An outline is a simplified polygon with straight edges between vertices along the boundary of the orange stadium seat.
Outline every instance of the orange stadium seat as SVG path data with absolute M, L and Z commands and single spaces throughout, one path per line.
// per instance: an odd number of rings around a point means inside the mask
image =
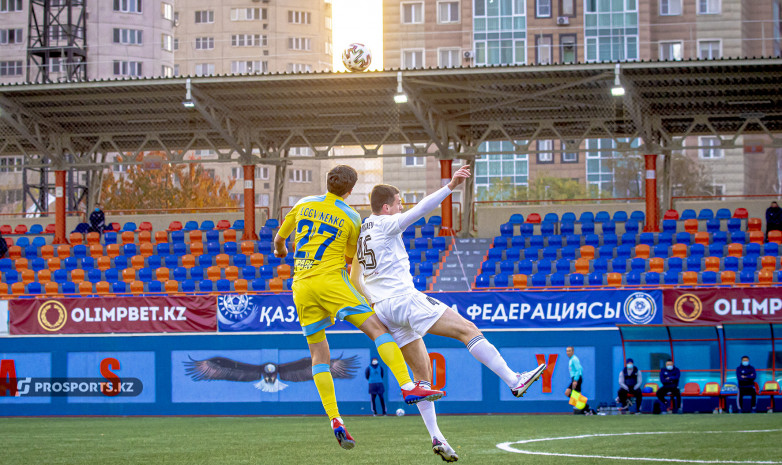
M 133 294 L 140 294 L 144 292 L 144 283 L 140 281 L 135 280 L 130 282 L 130 292 Z
M 593 246 L 589 245 L 585 245 L 580 247 L 580 258 L 590 260 L 594 259 L 595 254 L 595 250 Z
M 764 269 L 774 270 L 777 266 L 777 257 L 773 256 L 765 256 L 761 257 L 761 268 Z
M 241 246 L 241 253 L 246 255 L 250 255 L 254 253 L 255 249 L 255 243 L 252 241 L 242 241 Z
M 728 245 L 728 256 L 732 257 L 736 257 L 740 258 L 743 257 L 743 245 L 739 243 L 732 243 Z
M 70 257 L 71 247 L 67 244 L 57 245 L 57 257 L 61 259 L 67 258 Z
M 677 243 L 672 246 L 672 257 L 675 257 L 684 259 L 687 257 L 688 247 L 686 244 L 681 243 Z
M 25 293 L 25 284 L 22 282 L 16 282 L 11 285 L 11 293 L 15 295 L 20 295 Z
M 165 267 L 161 267 L 156 270 L 155 275 L 157 280 L 162 282 L 170 279 L 170 269 Z
M 74 232 L 69 235 L 69 241 L 71 245 L 77 245 L 82 244 L 83 240 L 83 234 L 81 233 Z
M 53 257 L 47 260 L 47 267 L 51 270 L 56 270 L 61 268 L 61 259 L 57 257 Z
M 138 241 L 140 244 L 151 243 L 151 232 L 146 230 L 143 230 L 138 233 Z
M 97 268 L 102 271 L 105 271 L 112 267 L 111 260 L 111 258 L 107 256 L 97 257 Z
M 197 241 L 195 242 L 191 242 L 190 245 L 190 254 L 194 256 L 199 256 L 203 254 L 204 246 L 202 242 L 201 241 Z
M 35 271 L 27 269 L 25 269 L 21 271 L 21 279 L 22 281 L 25 285 L 35 281 L 36 280 Z
M 28 269 L 29 265 L 28 259 L 24 258 L 19 258 L 14 261 L 15 270 L 16 269 L 19 273 L 23 270 Z
M 156 231 L 154 236 L 155 238 L 155 243 L 167 243 L 168 241 L 168 232 L 166 231 Z
M 47 269 L 43 269 L 43 270 L 38 271 L 36 277 L 39 282 L 43 283 L 51 280 L 51 271 Z
M 694 234 L 694 242 L 697 244 L 701 244 L 705 246 L 706 248 L 710 243 L 710 236 L 708 232 L 702 231 L 700 231 Z
M 264 258 L 263 254 L 259 253 L 253 253 L 251 254 L 250 255 L 250 264 L 255 267 L 259 267 L 264 265 Z
M 134 269 L 132 268 L 127 268 L 123 270 L 122 271 L 122 280 L 128 283 L 136 279 L 136 273 Z
M 585 275 L 589 274 L 590 268 L 590 259 L 582 257 L 575 261 L 575 273 L 579 273 Z
M 513 277 L 513 287 L 518 288 L 526 288 L 528 285 L 528 276 L 525 274 L 514 274 Z
M 229 266 L 225 268 L 225 278 L 231 281 L 234 281 L 238 279 L 239 275 L 239 268 L 235 266 Z
M 762 230 L 762 222 L 760 218 L 750 218 L 748 219 L 747 230 L 750 232 L 754 231 L 758 231 L 761 232 Z
M 145 267 L 145 259 L 146 258 L 141 255 L 135 255 L 131 257 L 131 267 L 136 270 L 140 269 Z
M 222 232 L 224 242 L 235 242 L 237 237 L 236 234 L 236 230 L 231 229 L 227 229 Z
M 174 294 L 178 292 L 179 288 L 179 282 L 174 280 L 166 280 L 164 283 L 164 289 L 166 293 L 170 294 Z
M 649 262 L 649 270 L 647 271 L 660 273 L 664 272 L 665 266 L 665 262 L 663 258 L 658 257 L 654 257 L 649 259 L 648 264 Z
M 188 269 L 194 267 L 196 263 L 196 260 L 194 256 L 190 254 L 186 254 L 181 257 L 182 266 Z
M 238 280 L 234 281 L 234 286 L 235 292 L 239 293 L 243 293 L 248 291 L 248 284 L 247 280 L 243 279 L 236 279 Z
M 735 284 L 735 272 L 727 270 L 721 272 L 720 276 L 722 285 L 723 284 Z
M 768 240 L 769 242 L 773 242 L 778 244 L 782 244 L 782 231 L 779 231 L 775 230 L 773 231 L 769 231 L 768 234 Z
M 218 266 L 211 266 L 207 268 L 207 276 L 209 280 L 215 281 L 219 279 L 221 279 L 221 268 Z
M 290 265 L 286 264 L 281 264 L 277 266 L 277 275 L 283 280 L 292 278 L 291 277 L 291 269 Z
M 85 295 L 94 293 L 93 292 L 93 285 L 91 282 L 85 281 L 78 284 L 78 290 L 79 294 Z
M 199 230 L 188 231 L 188 238 L 189 242 L 193 243 L 194 242 L 202 242 L 202 232 Z
M 227 254 L 221 253 L 222 254 L 217 254 L 215 257 L 215 265 L 219 267 L 220 268 L 225 268 L 229 266 L 230 264 L 230 258 Z
M 95 292 L 98 294 L 104 295 L 106 294 L 110 294 L 111 290 L 111 288 L 110 283 L 109 283 L 105 281 L 100 281 L 96 283 L 95 284 Z M 81 291 L 81 287 L 80 285 L 80 289 Z
M 22 248 L 19 246 L 13 245 L 15 246 L 10 246 L 8 250 L 8 256 L 10 259 L 15 260 L 21 258 L 22 254 Z
M 0 283 L 0 295 L 8 295 L 9 291 L 8 284 L 6 283 Z
M 607 281 L 607 286 L 614 287 L 621 287 L 622 285 L 622 274 L 620 273 L 609 273 L 605 276 L 607 276 L 606 283 Z
M 97 232 L 90 232 L 86 234 L 87 243 L 88 245 L 99 244 L 100 244 L 100 234 Z
M 773 270 L 767 269 L 761 269 L 758 273 L 758 283 L 764 285 L 769 285 L 773 284 L 774 274 Z
M 47 260 L 53 257 L 54 257 L 54 247 L 51 245 L 45 245 L 40 248 L 41 259 Z
M 111 258 L 115 258 L 120 255 L 120 245 L 118 244 L 110 244 L 106 246 L 106 255 Z
M 139 254 L 144 257 L 148 257 L 154 255 L 154 245 L 150 242 L 144 242 L 140 244 L 139 249 Z
M 634 256 L 638 258 L 643 258 L 648 259 L 650 255 L 650 248 L 648 245 L 644 244 L 640 244 L 634 247 Z
M 269 281 L 269 290 L 275 292 L 281 292 L 283 289 L 283 281 L 280 277 L 275 277 L 270 280 Z
M 694 271 L 687 271 L 682 273 L 682 284 L 689 286 L 694 286 L 698 284 L 698 273 Z
M 104 250 L 102 245 L 100 244 L 91 244 L 89 250 L 89 256 L 97 260 L 98 258 L 103 256 L 103 254 Z
M 59 294 L 59 284 L 55 282 L 49 281 L 44 284 L 45 293 L 48 295 L 54 295 Z
M 76 269 L 71 271 L 70 276 L 71 281 L 78 284 L 79 283 L 84 281 L 85 279 L 85 271 L 82 269 Z
M 695 234 L 698 230 L 699 225 L 697 219 L 689 219 L 684 221 L 684 226 L 685 232 L 687 232 L 691 234 Z
M 719 272 L 720 268 L 720 261 L 719 257 L 706 257 L 704 260 L 704 271 L 710 271 Z
M 121 239 L 122 245 L 127 244 L 135 243 L 135 233 L 131 231 L 123 231 L 121 234 Z
M 765 242 L 765 238 L 763 232 L 761 231 L 752 231 L 750 232 L 749 233 L 749 242 L 752 243 L 762 244 Z

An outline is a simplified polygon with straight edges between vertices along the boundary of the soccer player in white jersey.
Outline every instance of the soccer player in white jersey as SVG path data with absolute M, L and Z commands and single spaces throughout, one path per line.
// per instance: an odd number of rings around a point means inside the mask
M 528 372 L 519 373 L 510 369 L 496 348 L 487 340 L 475 325 L 441 302 L 415 289 L 410 271 L 409 257 L 402 240 L 402 232 L 439 205 L 453 190 L 470 176 L 470 169 L 466 165 L 455 173 L 449 184 L 425 198 L 407 212 L 402 213 L 403 208 L 399 190 L 392 185 L 375 185 L 369 197 L 373 214 L 363 222 L 351 271 L 351 278 L 356 288 L 361 290 L 374 306 L 374 310 L 396 341 L 417 380 L 432 380 L 431 363 L 422 338 L 427 333 L 453 338 L 462 341 L 474 357 L 489 368 L 505 382 L 516 397 L 521 397 L 533 382 L 537 380 L 547 366 L 543 364 Z M 434 452 L 447 462 L 458 461 L 458 456 L 445 439 L 438 426 L 433 402 L 425 401 L 417 404 L 432 439 Z

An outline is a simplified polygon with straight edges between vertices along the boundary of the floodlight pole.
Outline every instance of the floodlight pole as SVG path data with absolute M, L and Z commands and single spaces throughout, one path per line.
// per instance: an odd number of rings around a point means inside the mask
M 646 215 L 646 223 L 644 227 L 644 232 L 659 232 L 659 212 L 657 194 L 656 161 L 657 154 L 644 154 L 645 164 L 645 193 Z
M 66 170 L 55 170 L 55 234 L 52 244 L 69 244 L 66 235 L 66 199 L 65 195 L 66 183 Z
M 442 220 L 439 235 L 442 236 L 451 236 L 455 234 L 452 228 L 452 196 L 450 195 L 444 199 L 441 205 L 441 218 Z M 452 177 L 452 160 L 448 159 L 440 159 L 441 176 L 441 186 L 447 185 L 450 181 Z
M 244 183 L 244 232 L 241 240 L 259 240 L 255 230 L 255 165 L 243 165 Z

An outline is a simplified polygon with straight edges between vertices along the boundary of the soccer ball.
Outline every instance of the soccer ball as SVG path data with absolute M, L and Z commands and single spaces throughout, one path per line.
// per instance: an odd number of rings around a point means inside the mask
M 365 71 L 370 66 L 371 60 L 371 51 L 366 45 L 359 43 L 352 43 L 346 47 L 342 54 L 342 61 L 347 70 L 353 72 L 358 72 Z
M 396 410 L 396 415 L 400 417 L 405 415 L 405 411 L 401 408 L 400 408 Z

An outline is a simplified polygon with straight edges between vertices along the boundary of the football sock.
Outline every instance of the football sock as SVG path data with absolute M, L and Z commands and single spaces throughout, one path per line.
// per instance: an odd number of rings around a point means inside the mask
M 437 437 L 438 439 L 445 440 L 443 435 L 439 429 L 437 422 L 434 402 L 428 401 L 423 401 L 416 404 L 418 408 L 427 429 L 431 437 L 433 438 Z M 432 389 L 430 383 L 421 380 L 420 385 L 428 389 Z
M 408 371 L 408 369 L 401 351 L 396 343 L 389 333 L 385 333 L 374 340 L 379 354 L 383 361 L 389 368 L 394 375 L 401 388 L 407 390 L 411 389 L 414 385 Z
M 325 364 L 317 364 L 312 366 L 313 379 L 316 385 L 324 409 L 330 420 L 339 417 L 335 393 L 333 378 L 330 372 L 330 365 Z
M 490 369 L 504 381 L 510 388 L 514 388 L 518 381 L 518 377 L 517 373 L 510 369 L 507 364 L 494 345 L 493 345 L 482 336 L 475 336 L 467 345 L 469 352 L 479 361 Z

